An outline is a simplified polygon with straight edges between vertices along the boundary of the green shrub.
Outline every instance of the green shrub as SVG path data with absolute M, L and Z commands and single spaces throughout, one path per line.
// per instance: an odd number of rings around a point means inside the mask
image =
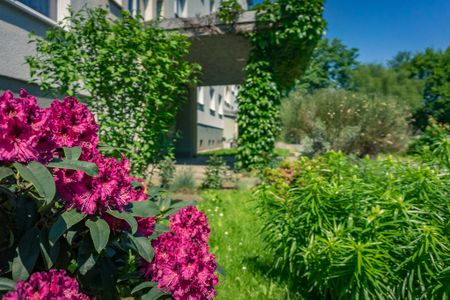
M 280 169 L 268 171 L 265 183 L 258 188 L 260 199 L 259 212 L 264 224 L 262 231 L 268 249 L 277 260 L 273 267 L 289 278 L 293 288 L 299 288 L 307 299 L 448 299 L 450 290 L 450 242 L 448 229 L 450 224 L 449 175 L 432 166 L 417 162 L 397 161 L 391 157 L 381 160 L 355 159 L 340 153 L 331 152 L 314 159 L 302 158 L 297 162 L 284 164 Z
M 418 155 L 422 161 L 433 163 L 441 167 L 450 168 L 450 126 L 446 124 L 439 124 L 433 119 L 431 119 L 423 134 L 418 137 L 409 147 L 408 152 L 409 154 Z
M 193 170 L 188 169 L 182 171 L 176 175 L 170 187 L 171 190 L 177 192 L 187 192 L 185 193 L 193 192 L 195 189 L 195 184 L 194 175 L 192 171 Z
M 394 98 L 386 96 L 377 96 L 369 97 L 363 94 L 340 90 L 322 90 L 310 95 L 296 92 L 282 102 L 281 118 L 283 125 L 283 134 L 285 141 L 293 143 L 302 143 L 306 145 L 309 152 L 320 153 L 329 150 L 338 150 L 348 153 L 354 153 L 361 156 L 372 155 L 382 152 L 390 152 L 402 150 L 407 143 L 409 130 L 408 121 L 409 112 L 406 105 L 399 102 Z
M 221 189 L 223 185 L 223 181 L 226 171 L 226 167 L 225 162 L 222 157 L 213 155 L 208 160 L 208 166 L 206 167 L 205 174 L 206 178 L 202 183 L 202 189 Z
M 158 164 L 159 173 L 160 181 L 160 186 L 165 189 L 169 189 L 170 185 L 174 178 L 175 172 L 175 162 L 173 158 L 169 156 L 168 156 Z

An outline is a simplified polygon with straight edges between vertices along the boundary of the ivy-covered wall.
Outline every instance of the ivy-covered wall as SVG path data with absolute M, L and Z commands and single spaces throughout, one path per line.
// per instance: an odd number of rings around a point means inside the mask
M 252 51 L 246 68 L 247 76 L 238 97 L 239 108 L 238 123 L 239 128 L 238 151 L 239 166 L 246 169 L 264 166 L 271 159 L 276 139 L 279 132 L 279 111 L 281 95 L 289 92 L 308 65 L 311 55 L 325 28 L 325 22 L 323 18 L 324 0 L 279 0 L 273 3 L 267 0 L 259 7 L 257 15 L 257 30 L 250 34 L 252 45 Z

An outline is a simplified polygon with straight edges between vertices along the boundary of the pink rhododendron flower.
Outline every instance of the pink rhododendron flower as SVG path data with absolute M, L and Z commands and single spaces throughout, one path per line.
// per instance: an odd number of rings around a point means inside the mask
M 193 205 L 182 210 L 178 213 L 171 216 L 170 223 L 170 227 L 171 231 L 180 236 L 183 236 L 189 239 L 201 241 L 206 243 L 208 240 L 210 232 L 206 215 L 203 213 L 198 211 Z
M 91 215 L 94 214 L 101 215 L 108 209 L 123 211 L 130 202 L 139 201 L 146 199 L 146 193 L 141 189 L 135 189 L 132 185 L 133 177 L 129 175 L 130 171 L 130 162 L 124 157 L 120 160 L 113 158 L 106 158 L 97 152 L 90 161 L 98 165 L 98 176 L 94 177 L 87 175 L 83 171 L 61 170 L 55 171 L 54 175 L 57 189 L 61 196 L 65 204 L 66 208 L 75 208 L 81 212 Z
M 189 207 L 181 210 L 170 218 L 170 232 L 164 233 L 152 242 L 155 255 L 153 261 L 150 263 L 143 261 L 143 267 L 142 271 L 147 279 L 158 282 L 158 288 L 169 291 L 174 299 L 213 299 L 216 293 L 215 287 L 218 283 L 218 278 L 215 272 L 217 267 L 215 256 L 209 252 L 208 241 L 210 230 L 208 225 L 206 216 L 194 207 Z
M 44 109 L 39 108 L 35 98 L 29 95 L 23 88 L 20 92 L 20 98 L 14 98 L 12 91 L 5 91 L 0 97 L 0 161 L 8 163 L 14 162 L 27 163 L 31 161 L 39 161 L 45 163 L 51 160 L 54 146 L 49 133 L 45 130 L 47 126 L 49 117 Z
M 16 285 L 16 290 L 10 292 L 3 296 L 2 300 L 23 300 L 27 299 L 34 300 L 89 300 L 89 297 L 79 291 L 79 286 L 77 281 L 67 275 L 66 271 L 53 269 L 47 272 L 33 273 L 27 281 L 18 281 Z
M 94 115 L 90 112 L 87 106 L 78 102 L 74 97 L 66 97 L 63 101 L 55 100 L 51 103 L 51 105 L 47 110 L 50 118 L 49 129 L 58 148 L 59 147 L 71 147 L 78 146 L 82 148 L 82 153 L 81 160 L 86 160 L 93 157 L 96 153 L 96 148 L 98 144 L 98 124 L 96 123 Z
M 137 218 L 138 228 L 137 232 L 141 235 L 147 237 L 151 236 L 154 232 L 155 226 L 155 219 L 154 217 L 150 217 L 148 218 Z

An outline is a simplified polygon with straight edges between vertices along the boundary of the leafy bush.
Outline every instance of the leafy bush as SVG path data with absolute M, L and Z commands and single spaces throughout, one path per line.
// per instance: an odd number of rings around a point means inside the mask
M 422 161 L 433 163 L 433 164 L 450 169 L 450 126 L 446 124 L 440 124 L 431 118 L 423 134 L 421 135 L 409 146 L 408 153 L 419 156 Z
M 171 185 L 171 189 L 172 191 L 183 192 L 188 192 L 186 193 L 193 192 L 195 189 L 195 184 L 194 175 L 192 171 L 193 170 L 188 169 L 182 171 L 176 175 Z
M 259 212 L 264 224 L 261 230 L 268 248 L 277 260 L 274 267 L 291 280 L 293 287 L 299 289 L 307 299 L 448 299 L 450 291 L 450 273 L 448 268 L 450 261 L 450 238 L 448 227 L 450 223 L 449 174 L 431 166 L 416 162 L 398 161 L 390 157 L 381 160 L 354 159 L 341 153 L 331 152 L 312 160 L 304 157 L 294 163 L 287 163 L 277 170 L 268 171 L 266 181 L 257 191 L 260 198 Z
M 325 28 L 325 22 L 323 18 L 324 0 L 307 1 L 303 0 L 280 0 L 275 2 L 269 1 L 264 1 L 256 14 L 256 22 L 259 28 L 250 35 L 250 40 L 252 47 L 245 71 L 246 77 L 237 98 L 239 112 L 237 121 L 239 129 L 237 160 L 240 168 L 247 169 L 263 167 L 272 159 L 275 141 L 279 134 L 280 125 L 279 118 L 281 95 L 293 88 L 297 80 L 307 67 L 311 55 Z
M 174 33 L 168 34 L 153 23 L 145 23 L 124 11 L 121 18 L 109 19 L 107 10 L 99 8 L 93 10 L 85 9 L 78 12 L 72 12 L 64 21 L 64 26 L 55 26 L 46 34 L 45 38 L 36 37 L 31 41 L 36 47 L 36 55 L 27 58 L 33 80 L 44 90 L 55 90 L 61 94 L 76 95 L 87 92 L 90 94 L 89 103 L 99 120 L 102 141 L 107 145 L 129 149 L 134 170 L 138 175 L 151 163 L 156 163 L 165 155 L 172 142 L 168 136 L 174 124 L 181 102 L 185 97 L 185 86 L 193 81 L 193 76 L 199 67 L 184 60 L 190 44 L 186 36 Z
M 213 155 L 208 160 L 208 166 L 206 167 L 205 174 L 206 177 L 201 186 L 203 190 L 204 189 L 221 189 L 223 185 L 223 180 L 225 175 L 226 169 L 225 162 L 222 157 Z
M 120 160 L 102 155 L 98 149 L 98 126 L 91 112 L 74 98 L 68 97 L 62 101 L 54 100 L 49 108 L 42 108 L 37 105 L 36 99 L 22 90 L 19 98 L 15 98 L 12 92 L 7 91 L 0 96 L 0 275 L 0 291 L 10 291 L 2 299 L 115 299 L 121 297 L 143 296 L 154 299 L 171 295 L 176 299 L 196 298 L 209 299 L 214 298 L 217 281 L 215 257 L 209 253 L 208 244 L 209 229 L 205 215 L 192 206 L 185 208 L 190 202 L 171 201 L 151 191 L 150 196 L 142 181 L 130 175 L 130 162 L 124 157 Z M 190 253 L 184 256 L 179 253 Z
M 175 168 L 175 163 L 174 159 L 168 156 L 163 159 L 165 160 L 160 161 L 158 165 L 160 181 L 160 184 L 162 188 L 167 189 L 169 188 L 172 181 L 173 181 L 176 169 Z
M 238 18 L 240 14 L 244 11 L 242 7 L 237 0 L 223 0 L 220 5 L 218 12 L 218 16 L 220 20 L 226 24 L 232 24 L 237 21 Z
M 322 90 L 310 95 L 296 92 L 283 101 L 281 115 L 283 126 L 283 135 L 286 141 L 297 143 L 310 143 L 310 152 L 319 153 L 330 149 L 343 151 L 347 153 L 354 153 L 361 156 L 376 154 L 382 152 L 390 152 L 402 150 L 407 145 L 409 132 L 408 121 L 409 112 L 406 105 L 397 102 L 395 98 L 378 96 L 369 97 L 365 95 L 341 90 Z

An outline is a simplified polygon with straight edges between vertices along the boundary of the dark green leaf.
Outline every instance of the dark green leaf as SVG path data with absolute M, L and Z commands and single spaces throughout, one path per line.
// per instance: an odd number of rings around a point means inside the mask
M 48 230 L 46 229 L 42 229 L 40 233 L 40 246 L 41 254 L 47 269 L 48 269 L 52 268 L 54 264 L 55 264 L 58 257 L 60 245 L 58 241 L 54 245 L 50 245 L 50 243 L 48 237 Z
M 142 188 L 143 186 L 144 185 L 140 182 L 135 180 L 134 179 L 131 183 L 134 188 Z
M 10 168 L 6 167 L 0 167 L 0 180 L 1 180 L 7 177 L 14 175 L 14 173 Z
M 22 236 L 26 231 L 33 227 L 36 222 L 38 218 L 38 210 L 36 202 L 29 197 L 19 196 L 16 201 L 15 214 L 15 221 L 21 226 L 17 226 L 17 232 L 18 236 Z
M 48 163 L 48 167 L 65 169 L 78 170 L 85 172 L 88 175 L 93 176 L 97 176 L 98 174 L 98 168 L 96 164 L 94 163 L 84 161 L 63 159 L 59 161 L 55 162 Z
M 226 276 L 226 273 L 224 269 L 219 265 L 217 265 L 216 271 L 220 274 L 224 276 Z
M 132 214 L 126 212 L 122 212 L 110 210 L 108 210 L 107 213 L 114 217 L 118 219 L 121 219 L 125 221 L 130 225 L 132 234 L 136 233 L 138 226 L 136 219 L 134 218 Z
M 49 234 L 49 239 L 51 243 L 55 243 L 64 232 L 69 229 L 74 225 L 78 223 L 84 219 L 87 216 L 76 211 L 76 209 L 70 209 L 59 216 L 59 217 L 55 223 L 51 228 Z
M 84 240 L 81 244 L 79 250 L 77 259 L 77 263 L 79 270 L 79 272 L 83 275 L 84 275 L 92 269 L 96 264 L 98 259 L 98 255 L 93 248 L 89 240 Z
M 107 222 L 102 219 L 98 219 L 94 221 L 92 220 L 87 220 L 85 224 L 89 228 L 91 237 L 94 244 L 95 250 L 99 253 L 105 248 L 108 242 L 110 234 L 110 228 Z
M 65 147 L 63 148 L 64 152 L 64 155 L 66 159 L 71 160 L 77 160 L 80 158 L 81 154 L 81 148 L 79 147 L 75 147 L 69 148 Z
M 0 278 L 0 291 L 7 291 L 14 290 L 16 285 L 16 282 L 8 278 Z
M 52 201 L 55 195 L 56 191 L 54 180 L 52 175 L 46 167 L 38 162 L 34 162 L 34 161 L 25 166 L 19 163 L 13 163 L 14 166 L 18 171 L 22 178 L 28 181 L 34 185 L 37 191 L 46 201 L 48 203 Z
M 149 262 L 151 262 L 153 258 L 154 252 L 150 239 L 149 239 L 145 237 L 135 237 L 131 235 L 128 235 L 136 250 L 140 256 L 144 259 Z
M 134 287 L 131 293 L 133 295 L 138 292 L 144 289 L 154 287 L 156 286 L 156 284 L 155 282 L 145 281 Z
M 164 214 L 169 215 L 177 213 L 180 209 L 181 209 L 186 207 L 195 205 L 196 203 L 196 201 L 177 201 L 177 202 L 171 205 L 169 210 Z
M 169 227 L 167 225 L 158 223 L 159 224 L 155 224 L 155 232 L 158 233 L 162 233 L 167 232 L 169 231 Z
M 39 231 L 35 226 L 25 233 L 25 234 L 20 241 L 16 250 L 16 256 L 13 260 L 12 267 L 12 276 L 14 280 L 27 279 L 32 272 L 36 262 L 39 255 Z
M 159 207 L 153 202 L 148 200 L 146 201 L 138 201 L 130 203 L 131 208 L 130 209 L 133 215 L 134 216 L 143 218 L 157 215 L 161 212 L 160 211 Z
M 156 300 L 160 298 L 161 296 L 165 295 L 165 292 L 162 291 L 155 287 L 154 287 L 146 294 L 141 297 L 141 300 Z

